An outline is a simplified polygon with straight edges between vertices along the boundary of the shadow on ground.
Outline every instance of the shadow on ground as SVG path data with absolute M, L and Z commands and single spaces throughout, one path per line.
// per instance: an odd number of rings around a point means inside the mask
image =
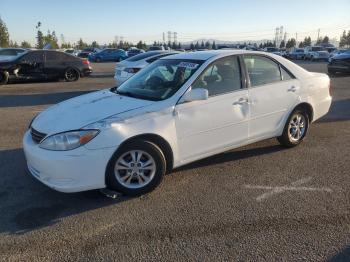
M 317 122 L 328 122 L 343 121 L 350 120 L 350 99 L 343 99 L 345 100 L 340 100 L 332 101 L 332 104 L 330 109 L 328 113 Z
M 52 104 L 56 104 L 60 102 L 74 97 L 92 92 L 97 90 L 90 90 L 88 91 L 74 91 L 70 92 L 48 93 L 42 94 L 20 95 L 0 95 L 0 107 L 11 107 L 32 106 Z
M 111 205 L 115 205 L 128 199 L 127 197 L 121 197 L 116 200 L 104 196 L 97 190 L 68 194 L 57 192 L 43 185 L 29 174 L 27 170 L 25 158 L 22 149 L 7 150 L 0 151 L 0 183 L 2 186 L 0 190 L 0 233 L 20 234 L 55 224 L 62 218 Z

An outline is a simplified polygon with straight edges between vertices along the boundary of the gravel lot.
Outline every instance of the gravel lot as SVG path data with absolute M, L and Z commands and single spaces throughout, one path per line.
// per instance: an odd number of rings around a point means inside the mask
M 306 140 L 298 147 L 291 149 L 281 148 L 274 138 L 209 158 L 184 167 L 165 177 L 160 187 L 150 194 L 137 198 L 121 197 L 115 200 L 104 197 L 97 191 L 72 194 L 58 193 L 44 186 L 27 173 L 21 142 L 22 137 L 30 121 L 36 113 L 60 101 L 91 91 L 113 86 L 114 63 L 93 64 L 94 74 L 75 83 L 56 82 L 42 83 L 11 84 L 0 88 L 0 259 L 4 261 L 79 261 L 83 260 L 130 261 L 287 261 L 350 261 L 350 98 L 350 77 L 340 76 L 332 79 L 334 101 L 330 113 L 312 126 Z M 309 71 L 326 72 L 326 63 L 300 63 Z

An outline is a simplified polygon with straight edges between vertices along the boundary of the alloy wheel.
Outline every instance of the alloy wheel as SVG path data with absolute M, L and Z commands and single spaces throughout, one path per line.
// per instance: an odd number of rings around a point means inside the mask
M 304 137 L 306 129 L 306 121 L 305 117 L 301 114 L 297 113 L 299 114 L 294 114 L 289 123 L 288 131 L 288 135 L 291 141 L 293 142 L 297 142 L 301 140 Z
M 73 69 L 69 69 L 65 72 L 65 76 L 68 81 L 73 81 L 77 79 L 77 74 L 75 70 Z
M 140 150 L 132 150 L 127 152 L 120 156 L 116 162 L 114 169 L 114 174 L 119 183 L 128 189 L 132 189 L 141 188 L 145 186 L 152 181 L 155 175 L 156 171 L 156 166 L 154 158 L 149 154 L 144 151 Z

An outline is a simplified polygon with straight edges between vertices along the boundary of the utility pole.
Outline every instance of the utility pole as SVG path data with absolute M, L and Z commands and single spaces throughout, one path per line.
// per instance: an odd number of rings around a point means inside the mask
M 165 43 L 165 32 L 163 32 L 163 46 Z
M 171 43 L 171 38 L 172 32 L 170 31 L 168 31 L 168 43 Z
M 317 43 L 319 41 L 320 29 L 318 29 L 318 30 Z
M 173 32 L 173 35 L 174 43 L 177 44 L 177 32 Z

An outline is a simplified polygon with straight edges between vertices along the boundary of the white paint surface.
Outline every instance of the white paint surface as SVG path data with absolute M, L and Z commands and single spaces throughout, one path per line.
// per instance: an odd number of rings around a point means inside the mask
M 310 177 L 306 178 L 304 178 L 291 183 L 290 185 L 280 186 L 272 186 L 250 185 L 245 185 L 245 188 L 250 189 L 267 190 L 269 191 L 260 195 L 255 199 L 259 202 L 260 202 L 264 200 L 277 194 L 280 194 L 289 191 L 300 191 L 319 192 L 323 192 L 332 193 L 333 191 L 332 189 L 324 187 L 319 188 L 302 186 L 301 185 L 305 184 L 311 181 L 313 179 Z

